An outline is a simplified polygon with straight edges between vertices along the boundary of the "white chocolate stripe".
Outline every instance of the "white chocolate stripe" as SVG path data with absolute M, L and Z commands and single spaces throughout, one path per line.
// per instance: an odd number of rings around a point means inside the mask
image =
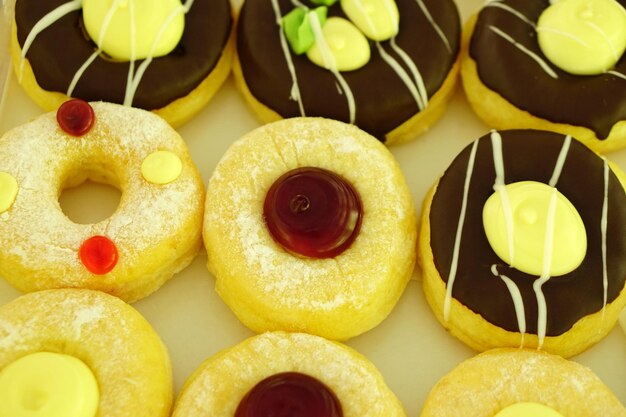
M 520 344 L 520 348 L 524 346 L 525 335 L 526 331 L 525 308 L 522 296 L 518 287 L 513 280 L 506 276 L 498 273 L 496 264 L 491 265 L 491 271 L 493 275 L 499 277 L 506 285 L 514 305 L 519 330 L 521 337 Z
M 461 209 L 457 226 L 454 246 L 449 275 L 446 286 L 446 294 L 444 299 L 443 316 L 446 322 L 449 320 L 452 291 L 458 266 L 458 261 L 460 249 L 460 245 L 462 236 L 462 231 L 464 224 L 470 186 L 472 174 L 473 172 L 478 141 L 476 140 L 473 145 L 469 156 L 464 185 L 464 191 L 462 201 Z
M 86 70 L 91 64 L 99 55 L 102 51 L 98 48 L 79 68 L 74 75 L 72 80 L 66 92 L 66 95 L 71 97 L 76 86 L 78 82 Z
M 619 72 L 612 70 L 605 72 L 608 74 L 610 74 L 616 77 L 626 80 L 626 74 L 623 74 Z
M 532 51 L 528 49 L 523 45 L 514 40 L 513 38 L 498 28 L 494 26 L 490 25 L 489 28 L 496 34 L 504 39 L 523 52 L 538 63 L 545 72 L 551 77 L 558 80 L 558 76 L 554 70 L 539 56 Z
M 428 20 L 444 43 L 449 53 L 453 53 L 449 42 L 444 33 L 440 27 L 435 21 L 429 11 L 425 5 L 422 0 L 415 0 Z
M 504 4 L 499 1 L 493 1 L 485 5 L 485 7 L 496 7 L 506 11 L 512 14 L 517 17 L 521 20 L 529 25 L 534 28 L 536 27 L 536 24 L 520 12 L 508 5 Z
M 19 79 L 21 81 L 26 54 L 36 37 L 44 30 L 66 15 L 74 11 L 79 10 L 82 6 L 82 0 L 74 0 L 58 7 L 48 13 L 35 24 L 27 37 L 22 48 L 21 58 L 20 62 Z
M 552 187 L 556 187 L 562 171 L 569 149 L 572 139 L 570 135 L 566 135 L 565 138 L 554 169 L 553 174 L 548 184 Z
M 390 39 L 390 44 L 395 52 L 401 57 L 405 64 L 409 69 L 413 77 L 415 84 L 418 88 L 419 94 L 422 99 L 425 108 L 428 104 L 428 96 L 426 88 L 422 77 L 415 63 L 405 51 L 400 47 L 399 47 L 395 41 L 395 37 Z
M 603 306 L 602 311 L 604 316 L 607 304 L 608 290 L 608 281 L 607 258 L 607 239 L 608 217 L 608 194 L 609 172 L 609 167 L 608 162 L 604 160 L 604 191 L 602 211 L 601 224 L 600 223 L 601 229 L 602 242 L 601 244 L 602 260 L 603 294 Z
M 548 208 L 546 227 L 544 242 L 544 249 L 542 271 L 541 275 L 533 284 L 533 288 L 535 292 L 537 301 L 538 317 L 537 327 L 538 349 L 542 348 L 545 338 L 547 326 L 547 306 L 544 294 L 541 287 L 550 279 L 550 271 L 552 260 L 554 239 L 555 219 L 557 196 L 557 188 L 553 189 Z
M 409 90 L 417 104 L 419 109 L 423 110 L 426 106 L 428 99 L 425 91 L 419 91 L 417 87 L 419 84 L 413 82 L 408 74 L 396 60 L 384 50 L 380 42 L 376 42 L 376 45 L 379 52 L 384 61 L 390 66 L 406 86 Z M 417 72 L 417 68 L 415 68 L 416 74 L 413 74 L 416 80 L 422 80 L 421 75 Z M 421 83 L 423 87 L 423 81 Z
M 507 235 L 507 240 L 509 256 L 509 263 L 514 265 L 514 227 L 513 214 L 505 184 L 505 180 L 504 165 L 502 147 L 502 139 L 500 134 L 495 130 L 491 132 L 490 138 L 491 136 L 494 165 L 496 175 L 493 188 L 498 194 L 502 207 L 505 219 Z
M 612 54 L 615 61 L 619 61 L 619 57 L 616 49 L 611 39 L 603 29 L 594 23 L 590 21 L 585 21 L 586 25 L 588 26 L 601 36 L 609 48 Z

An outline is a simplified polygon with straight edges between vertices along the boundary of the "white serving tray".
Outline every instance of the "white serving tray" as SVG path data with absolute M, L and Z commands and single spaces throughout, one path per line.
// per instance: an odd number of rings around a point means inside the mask
M 415 271 L 413 279 L 392 314 L 380 326 L 346 343 L 368 357 L 384 375 L 390 387 L 400 399 L 410 417 L 417 417 L 429 391 L 440 378 L 455 366 L 476 353 L 447 333 L 435 319 L 426 303 L 421 289 L 419 271 Z M 151 323 L 169 348 L 174 366 L 174 381 L 177 394 L 186 379 L 204 359 L 249 337 L 253 334 L 239 322 L 214 291 L 214 279 L 205 268 L 206 256 L 203 250 L 192 264 L 155 293 L 134 305 Z M 431 130 L 411 143 L 390 148 L 402 167 L 419 213 L 425 192 L 463 147 L 489 130 L 471 111 L 460 87 L 444 116 Z M 186 141 L 206 184 L 216 164 L 230 144 L 245 133 L 259 126 L 229 79 L 207 107 L 179 131 Z M 611 388 L 622 402 L 626 405 L 626 336 L 618 325 L 604 340 L 573 360 L 588 366 Z M 114 210 L 119 193 L 109 187 L 90 184 L 66 191 L 61 200 L 66 213 L 75 220 L 92 221 L 104 218 Z M 6 88 L 4 102 L 0 104 L 0 134 L 41 114 L 41 110 L 28 98 L 10 74 Z M 0 279 L 0 306 L 17 297 L 21 294 Z M 459 7 L 464 20 L 482 5 L 480 0 L 459 0 Z M 5 36 L 0 44 L 0 87 L 3 79 L 3 67 L 7 62 Z M 626 150 L 607 155 L 626 170 Z M 0 21 L 0 42 L 6 30 L 6 21 Z

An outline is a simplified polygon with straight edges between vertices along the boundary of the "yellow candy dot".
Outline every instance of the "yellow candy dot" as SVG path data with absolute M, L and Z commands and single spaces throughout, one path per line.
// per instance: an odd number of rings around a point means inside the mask
M 142 176 L 149 182 L 156 184 L 167 184 L 172 182 L 178 178 L 182 171 L 182 163 L 179 157 L 173 153 L 168 151 L 156 151 L 147 156 L 142 163 L 141 168 Z
M 567 72 L 578 75 L 589 75 L 600 74 L 614 67 L 621 57 L 626 49 L 626 10 L 616 0 L 561 0 L 555 2 L 543 11 L 537 23 L 538 42 L 543 53 L 552 63 Z
M 329 17 L 322 29 L 323 39 L 316 39 L 316 43 L 307 52 L 307 58 L 317 65 L 328 69 L 332 69 L 324 50 L 326 48 L 336 69 L 340 71 L 349 71 L 357 69 L 365 65 L 370 60 L 370 48 L 366 38 L 351 22 L 345 19 L 337 17 Z
M 564 417 L 562 414 L 552 408 L 539 403 L 529 402 L 520 402 L 506 407 L 496 414 L 494 417 Z
M 399 30 L 399 13 L 395 0 L 341 0 L 341 6 L 343 11 L 358 28 L 369 38 L 376 41 L 383 41 L 389 39 L 397 34 Z
M 122 60 L 141 59 L 166 55 L 174 49 L 181 39 L 185 25 L 184 8 L 179 0 L 83 0 L 83 18 L 86 30 L 93 41 L 106 53 L 116 59 Z
M 506 185 L 503 189 L 492 194 L 483 206 L 483 225 L 488 240 L 493 250 L 503 261 L 519 270 L 539 277 L 543 272 L 546 264 L 545 255 L 548 254 L 549 272 L 550 276 L 563 275 L 577 268 L 585 257 L 587 246 L 585 226 L 577 210 L 565 196 L 549 185 L 533 181 L 524 181 Z M 546 237 L 548 233 L 553 233 L 552 247 L 547 251 L 545 249 Z
M 0 417 L 94 417 L 97 413 L 100 395 L 98 385 L 95 377 L 91 370 L 80 360 L 72 356 L 62 354 L 46 352 L 38 352 L 23 357 L 11 363 L 0 371 Z
M 17 182 L 14 177 L 9 174 L 5 172 L 0 172 L 0 213 L 7 211 L 13 204 L 17 195 L 18 187 Z

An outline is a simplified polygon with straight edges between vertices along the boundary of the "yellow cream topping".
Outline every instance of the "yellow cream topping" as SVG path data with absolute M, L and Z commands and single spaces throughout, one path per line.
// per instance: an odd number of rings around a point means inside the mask
M 38 352 L 23 357 L 11 363 L 0 371 L 0 417 L 95 417 L 99 402 L 99 388 L 95 377 L 91 370 L 80 360 L 72 356 L 62 354 L 46 352 Z
M 171 152 L 167 151 L 156 151 L 147 156 L 142 163 L 141 168 L 142 175 L 148 182 L 156 184 L 167 184 L 176 180 L 180 175 L 182 171 L 182 162 L 178 156 Z
M 395 0 L 341 0 L 340 4 L 344 12 L 355 25 L 369 38 L 375 41 L 382 41 L 387 40 L 396 35 L 399 30 L 399 12 Z
M 87 32 L 91 38 L 102 50 L 113 58 L 126 61 L 166 55 L 172 51 L 180 41 L 184 30 L 185 22 L 184 17 L 185 9 L 180 0 L 83 0 L 83 18 Z
M 7 211 L 13 204 L 17 195 L 18 187 L 17 182 L 13 176 L 5 172 L 0 172 L 0 213 Z
M 545 273 L 544 267 L 549 264 L 549 276 L 563 275 L 577 268 L 585 257 L 587 246 L 585 226 L 577 210 L 565 196 L 549 185 L 533 181 L 523 181 L 506 185 L 491 195 L 483 207 L 483 225 L 488 240 L 493 250 L 503 261 L 521 271 L 533 275 L 539 276 Z M 546 237 L 553 231 L 552 247 L 545 251 Z M 544 259 L 546 253 L 550 259 Z
M 323 39 L 316 39 L 315 43 L 307 52 L 307 58 L 317 65 L 327 69 L 334 69 L 340 71 L 348 71 L 355 70 L 365 65 L 370 60 L 370 50 L 368 41 L 362 33 L 348 20 L 338 17 L 329 17 L 322 28 L 322 33 Z
M 541 15 L 538 21 L 537 28 L 539 46 L 546 57 L 556 66 L 567 72 L 578 75 L 589 75 L 600 74 L 614 67 L 623 54 L 626 48 L 626 10 L 616 0 L 559 0 L 550 5 Z
M 494 417 L 565 417 L 560 413 L 552 408 L 539 403 L 529 402 L 520 402 L 508 406 L 497 413 Z

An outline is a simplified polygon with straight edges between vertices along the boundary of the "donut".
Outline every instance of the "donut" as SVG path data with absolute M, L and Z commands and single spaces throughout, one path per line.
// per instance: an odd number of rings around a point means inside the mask
M 174 126 L 182 125 L 205 106 L 226 79 L 230 71 L 234 45 L 233 29 L 234 25 L 230 2 L 225 0 L 161 0 L 154 2 L 119 0 L 16 0 L 11 44 L 11 57 L 18 81 L 33 100 L 46 111 L 53 111 L 71 96 L 87 101 L 106 101 L 154 111 Z
M 148 295 L 189 264 L 201 246 L 204 185 L 182 138 L 161 118 L 147 111 L 104 102 L 88 103 L 75 99 L 65 103 L 55 112 L 47 113 L 28 123 L 10 130 L 0 138 L 0 275 L 16 288 L 24 292 L 63 287 L 76 287 L 100 290 L 132 302 Z M 121 190 L 122 196 L 116 211 L 108 218 L 93 224 L 76 224 L 64 214 L 58 201 L 63 189 L 80 184 L 87 179 L 111 185 Z
M 255 114 L 265 123 L 291 117 L 304 116 L 324 117 L 354 124 L 387 144 L 410 141 L 430 127 L 443 113 L 456 85 L 461 31 L 459 14 L 453 0 L 370 0 L 366 8 L 361 0 L 321 1 L 269 0 L 245 0 L 237 22 L 237 42 L 233 72 L 236 84 Z M 310 34 L 308 45 L 294 40 L 295 47 L 289 46 L 294 32 Z M 319 14 L 319 28 L 313 31 L 308 23 Z M 308 58 L 309 52 L 324 50 L 329 53 L 318 52 L 317 63 Z M 306 54 L 300 49 L 311 45 Z M 305 13 L 314 7 L 317 13 Z
M 270 332 L 252 337 L 208 359 L 189 377 L 177 398 L 172 417 L 189 417 L 202 415 L 243 417 L 278 415 L 353 417 L 385 416 L 394 417 L 406 417 L 405 413 L 398 399 L 387 386 L 382 376 L 372 363 L 356 351 L 342 344 L 304 333 Z M 292 410 L 288 414 L 283 410 Z
M 32 416 L 101 417 L 169 417 L 173 398 L 172 375 L 169 355 L 161 340 L 146 320 L 133 308 L 117 298 L 97 291 L 81 289 L 57 289 L 36 292 L 21 296 L 0 308 L 0 415 L 18 417 Z
M 497 129 L 533 129 L 554 131 L 573 136 L 598 152 L 609 152 L 626 146 L 626 40 L 626 0 L 613 0 L 552 2 L 547 0 L 499 0 L 486 3 L 482 10 L 470 19 L 465 30 L 461 57 L 461 72 L 463 84 L 468 100 L 476 114 L 490 126 Z
M 588 368 L 575 362 L 544 352 L 528 349 L 499 348 L 484 352 L 461 363 L 439 381 L 433 388 L 427 397 L 420 417 L 450 417 L 454 416 L 493 417 L 532 416 L 539 417 L 585 417 L 592 416 L 621 417 L 626 415 L 626 409 L 604 383 Z
M 291 118 L 268 124 L 252 131 L 233 143 L 221 159 L 210 179 L 206 199 L 203 235 L 208 257 L 208 269 L 216 278 L 216 290 L 242 323 L 256 332 L 279 330 L 311 333 L 331 339 L 344 340 L 373 328 L 388 315 L 399 298 L 412 274 L 416 255 L 416 216 L 410 193 L 397 163 L 389 151 L 379 141 L 352 125 L 328 119 L 314 118 Z
M 570 136 L 545 131 L 512 130 L 493 131 L 470 144 L 458 155 L 425 197 L 418 248 L 426 298 L 437 318 L 452 334 L 477 351 L 498 347 L 534 347 L 567 357 L 580 353 L 600 340 L 611 330 L 626 302 L 626 197 L 624 172 Z

